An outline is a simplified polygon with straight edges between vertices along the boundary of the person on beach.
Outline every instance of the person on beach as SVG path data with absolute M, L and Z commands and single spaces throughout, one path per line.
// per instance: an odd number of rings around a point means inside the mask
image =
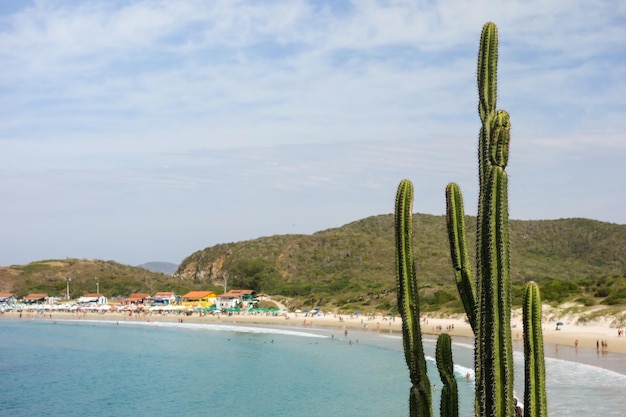
M 518 405 L 518 401 L 517 398 L 514 398 L 515 416 L 516 417 L 523 417 L 523 412 L 522 408 Z

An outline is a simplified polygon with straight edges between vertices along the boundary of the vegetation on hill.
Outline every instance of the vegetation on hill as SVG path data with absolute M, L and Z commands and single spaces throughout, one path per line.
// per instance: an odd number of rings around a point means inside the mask
M 119 264 L 113 261 L 91 260 L 69 258 L 61 260 L 44 260 L 30 263 L 26 265 L 15 265 L 8 267 L 0 267 L 0 292 L 14 292 L 19 298 L 31 293 L 44 293 L 54 297 L 66 298 L 68 285 L 67 278 L 72 279 L 69 283 L 70 298 L 76 298 L 88 293 L 95 293 L 99 288 L 99 292 L 109 297 L 125 297 L 133 293 L 140 292 L 154 293 L 160 291 L 173 291 L 179 294 L 193 290 L 206 289 L 207 283 L 181 283 L 179 279 L 173 279 L 171 275 L 151 272 L 143 268 Z
M 228 288 L 248 288 L 273 295 L 292 308 L 321 307 L 327 306 L 345 311 L 396 311 L 395 254 L 393 231 L 393 215 L 377 215 L 309 235 L 278 235 L 240 242 L 220 244 L 196 252 L 187 257 L 172 276 L 110 261 L 70 259 L 37 261 L 26 265 L 0 268 L 0 292 L 15 292 L 19 297 L 35 291 L 63 297 L 66 291 L 65 277 L 71 277 L 70 290 L 72 297 L 96 291 L 96 276 L 99 281 L 100 292 L 110 297 L 125 296 L 135 292 L 173 291 L 180 295 L 192 290 L 223 291 L 225 282 Z M 541 284 L 542 298 L 548 302 L 576 301 L 588 305 L 603 303 L 611 305 L 626 304 L 626 226 L 584 219 L 510 221 L 513 293 L 513 306 L 521 306 L 522 284 L 533 279 Z M 415 214 L 415 228 L 420 230 L 420 237 L 414 242 L 416 266 L 420 275 L 422 311 L 444 310 L 448 312 L 462 312 L 453 277 L 444 216 Z M 467 217 L 466 224 L 470 235 L 474 232 L 475 218 Z M 472 255 L 474 242 L 469 242 Z
M 395 259 L 392 215 L 379 215 L 356 221 L 341 227 L 318 232 L 312 235 L 287 235 L 267 237 L 243 242 L 217 245 L 194 253 L 183 261 L 175 275 L 184 279 L 205 280 L 216 283 L 227 281 L 229 286 L 244 287 L 294 298 L 296 305 L 308 306 L 329 304 L 345 310 L 393 310 L 395 305 Z M 585 303 L 626 303 L 626 226 L 584 219 L 563 219 L 535 221 L 510 221 L 513 294 L 513 304 L 520 306 L 523 282 L 531 280 L 541 283 L 544 300 L 558 302 L 575 299 Z M 415 242 L 416 266 L 422 279 L 421 302 L 425 311 L 446 307 L 451 311 L 462 311 L 455 287 L 450 258 L 444 216 L 417 214 L 413 218 L 421 236 Z M 466 218 L 469 235 L 475 231 L 475 217 Z M 474 253 L 474 242 L 469 242 L 470 253 Z

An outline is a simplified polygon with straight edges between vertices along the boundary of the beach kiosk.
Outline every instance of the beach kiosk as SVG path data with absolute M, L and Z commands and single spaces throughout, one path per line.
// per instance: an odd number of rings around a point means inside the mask
M 154 294 L 153 299 L 153 306 L 167 306 L 173 304 L 177 301 L 177 296 L 172 292 L 158 292 Z
M 0 305 L 4 305 L 4 306 L 16 304 L 17 298 L 14 293 L 0 293 Z
M 191 291 L 181 297 L 183 304 L 189 307 L 202 308 L 208 308 L 215 304 L 217 298 L 216 294 L 212 291 Z
M 25 304 L 34 305 L 46 304 L 48 298 L 48 294 L 35 293 L 31 293 L 26 296 L 23 300 Z
M 94 293 L 85 294 L 76 301 L 81 306 L 91 307 L 94 306 L 107 305 L 108 301 L 107 297 L 102 294 Z
M 233 289 L 219 296 L 217 301 L 220 308 L 239 308 L 243 309 L 254 308 L 258 301 L 257 295 L 254 290 L 238 289 Z

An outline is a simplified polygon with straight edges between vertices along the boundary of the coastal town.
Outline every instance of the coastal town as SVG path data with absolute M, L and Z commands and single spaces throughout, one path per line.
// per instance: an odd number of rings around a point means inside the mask
M 0 293 L 0 312 L 13 311 L 21 311 L 36 312 L 41 314 L 55 312 L 89 312 L 93 313 L 124 312 L 130 315 L 134 313 L 177 314 L 187 315 L 198 314 L 230 314 L 243 312 L 263 312 L 280 313 L 280 308 L 265 308 L 257 307 L 260 298 L 255 291 L 246 289 L 233 289 L 220 295 L 212 291 L 191 291 L 183 295 L 178 295 L 173 292 L 157 292 L 153 295 L 146 293 L 133 293 L 126 297 L 110 300 L 104 295 L 100 293 L 86 293 L 76 299 L 53 297 L 43 293 L 31 293 L 20 299 L 14 293 Z

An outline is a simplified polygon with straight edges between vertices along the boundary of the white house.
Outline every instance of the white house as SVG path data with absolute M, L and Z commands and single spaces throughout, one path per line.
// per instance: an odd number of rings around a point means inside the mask
M 77 300 L 78 304 L 83 306 L 104 305 L 108 304 L 108 298 L 101 294 L 92 293 L 88 293 L 90 294 L 85 294 Z
M 217 305 L 221 308 L 234 308 L 239 307 L 243 309 L 254 307 L 258 301 L 255 290 L 230 290 L 229 292 L 222 294 L 217 297 Z

